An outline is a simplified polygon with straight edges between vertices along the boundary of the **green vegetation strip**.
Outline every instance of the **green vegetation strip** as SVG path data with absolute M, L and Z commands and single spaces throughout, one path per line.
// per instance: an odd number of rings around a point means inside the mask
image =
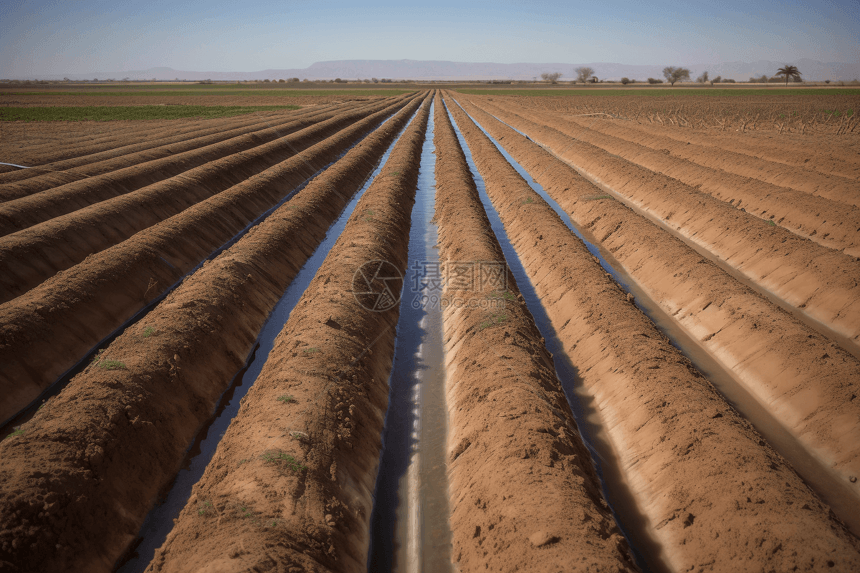
M 0 121 L 101 121 L 124 120 L 175 119 L 188 118 L 214 118 L 227 117 L 263 111 L 295 110 L 301 107 L 294 105 L 266 106 L 230 106 L 152 105 L 150 106 L 101 106 L 79 107 L 0 107 Z
M 142 96 L 174 96 L 178 97 L 215 95 L 216 96 L 280 97 L 327 96 L 395 96 L 413 92 L 416 90 L 394 89 L 343 89 L 319 90 L 301 89 L 297 90 L 281 89 L 213 89 L 208 86 L 200 89 L 145 89 L 114 91 L 78 91 L 74 90 L 58 91 L 1 92 L 0 96 L 92 96 L 96 97 L 105 96 L 133 97 Z
M 629 96 L 633 95 L 642 96 L 687 96 L 691 95 L 729 97 L 735 96 L 814 95 L 826 96 L 841 95 L 847 95 L 860 96 L 860 88 L 773 88 L 769 87 L 759 88 L 678 88 L 666 87 L 654 88 L 642 86 L 642 88 L 622 89 L 582 87 L 578 88 L 536 89 L 457 89 L 460 93 L 476 95 L 500 95 L 539 96 Z

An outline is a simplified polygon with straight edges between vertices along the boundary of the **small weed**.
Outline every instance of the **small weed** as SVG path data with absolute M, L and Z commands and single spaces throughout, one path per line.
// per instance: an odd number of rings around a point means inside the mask
M 479 331 L 480 331 L 492 326 L 503 323 L 507 318 L 505 313 L 500 313 L 496 314 L 494 313 L 490 315 L 489 320 L 482 322 L 479 326 Z
M 311 347 L 313 348 L 304 349 L 303 352 L 307 354 L 313 354 L 319 352 L 319 348 L 315 347 Z
M 275 464 L 286 464 L 288 468 L 295 472 L 306 470 L 308 468 L 301 464 L 291 455 L 281 452 L 276 453 L 269 453 L 263 454 L 262 458 L 266 463 Z
M 529 197 L 522 201 L 522 204 L 529 204 L 534 203 L 534 201 L 532 197 Z
M 97 351 L 96 355 L 93 356 L 92 361 L 93 363 L 97 363 L 101 358 L 103 353 L 104 353 L 104 349 L 101 349 Z
M 237 465 L 240 466 L 245 463 L 250 461 L 250 460 L 246 458 L 247 459 L 242 459 L 238 461 Z
M 366 216 L 363 217 L 363 221 L 364 220 L 369 222 L 374 220 L 373 218 L 375 214 L 373 210 L 369 209 L 365 211 Z
M 97 363 L 99 367 L 105 370 L 125 370 L 127 369 L 126 365 L 122 362 L 117 360 L 106 359 Z
M 295 439 L 302 441 L 308 441 L 309 437 L 307 433 L 299 431 L 291 431 L 290 436 Z
M 516 296 L 512 292 L 508 291 L 501 292 L 495 291 L 487 295 L 491 298 L 500 298 L 511 301 L 516 301 Z
M 768 220 L 767 223 L 770 226 L 775 227 L 776 225 L 773 220 Z
M 23 429 L 19 428 L 8 434 L 5 439 L 6 439 L 24 434 L 25 432 Z
M 200 504 L 200 508 L 198 510 L 198 515 L 205 515 L 209 509 L 213 507 L 210 501 L 205 501 Z
M 606 199 L 612 199 L 611 195 L 605 194 L 603 195 L 593 196 L 584 198 L 585 201 L 592 201 Z
M 289 395 L 282 395 L 277 398 L 277 400 L 282 402 L 285 403 L 292 403 L 296 402 L 296 400 L 293 396 Z
M 147 338 L 151 336 L 154 332 L 155 331 L 154 327 L 149 326 L 144 329 L 143 334 L 142 333 L 143 338 Z
M 388 174 L 391 176 L 399 176 L 401 172 L 399 171 L 392 171 L 392 172 Z

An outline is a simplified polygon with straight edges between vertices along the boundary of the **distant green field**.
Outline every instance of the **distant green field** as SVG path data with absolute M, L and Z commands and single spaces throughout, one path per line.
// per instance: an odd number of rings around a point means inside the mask
M 262 111 L 291 110 L 300 109 L 300 106 L 292 105 L 266 106 L 186 106 L 182 105 L 170 106 L 153 105 L 155 106 L 100 106 L 78 107 L 0 107 L 0 121 L 99 121 L 196 118 L 212 118 L 227 117 Z
M 304 89 L 300 90 L 278 89 L 230 89 L 224 88 L 216 89 L 206 86 L 206 88 L 194 89 L 185 88 L 179 89 L 162 88 L 156 89 L 140 89 L 117 91 L 39 91 L 17 92 L 1 92 L 0 96 L 32 96 L 49 95 L 72 96 L 113 96 L 126 97 L 149 96 L 204 96 L 208 95 L 223 96 L 252 96 L 275 97 L 328 96 L 392 96 L 415 92 L 415 90 L 397 89 L 348 89 L 318 90 Z
M 746 96 L 802 95 L 853 95 L 860 96 L 860 88 L 825 88 L 821 89 L 807 88 L 702 88 L 697 89 L 664 87 L 651 89 L 647 88 L 621 89 L 599 89 L 585 87 L 581 88 L 533 89 L 461 89 L 455 90 L 464 94 L 481 95 L 557 96 L 629 96 L 633 95 L 647 97 L 684 96 L 694 95 L 727 97 Z

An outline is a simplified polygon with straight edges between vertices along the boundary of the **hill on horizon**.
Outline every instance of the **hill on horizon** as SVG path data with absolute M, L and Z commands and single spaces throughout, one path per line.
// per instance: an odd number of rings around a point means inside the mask
M 73 80 L 107 79 L 156 80 L 201 80 L 232 81 L 297 78 L 312 80 L 329 80 L 338 78 L 351 80 L 377 78 L 423 80 L 530 80 L 538 78 L 545 72 L 560 72 L 563 80 L 571 80 L 575 75 L 574 69 L 583 66 L 592 67 L 599 79 L 618 80 L 623 77 L 644 81 L 649 77 L 662 78 L 662 69 L 669 65 L 681 65 L 690 69 L 692 78 L 707 70 L 711 77 L 720 76 L 742 81 L 765 74 L 771 76 L 785 63 L 797 65 L 806 81 L 835 80 L 849 81 L 860 77 L 860 63 L 821 62 L 815 60 L 803 59 L 790 62 L 778 62 L 764 60 L 753 62 L 729 62 L 718 64 L 689 64 L 669 62 L 663 65 L 633 65 L 613 63 L 484 63 L 419 60 L 341 60 L 317 62 L 306 68 L 296 69 L 271 69 L 249 72 L 204 72 L 176 70 L 169 67 L 156 67 L 145 70 L 113 72 L 94 72 L 83 74 L 38 74 L 17 79 L 44 80 L 59 80 L 65 78 Z

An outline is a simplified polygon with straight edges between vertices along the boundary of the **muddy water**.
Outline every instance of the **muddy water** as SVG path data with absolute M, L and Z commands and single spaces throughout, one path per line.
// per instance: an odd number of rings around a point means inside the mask
M 389 382 L 390 394 L 383 435 L 383 445 L 371 519 L 371 541 L 368 570 L 374 572 L 430 573 L 451 571 L 451 548 L 445 451 L 447 424 L 441 309 L 436 285 L 424 277 L 438 266 L 437 227 L 433 222 L 435 193 L 435 152 L 433 124 L 431 120 L 422 151 L 416 200 L 412 213 L 407 273 L 402 294 L 393 367 Z
M 545 191 L 508 153 L 503 147 L 481 128 L 508 161 L 534 190 L 553 208 L 570 230 L 580 238 L 606 271 L 627 291 L 634 295 L 635 303 L 658 328 L 707 378 L 733 408 L 746 418 L 776 451 L 780 453 L 804 481 L 833 511 L 847 526 L 854 535 L 860 536 L 860 514 L 856 495 L 847 484 L 832 473 L 820 460 L 805 449 L 768 409 L 746 389 L 742 383 L 691 336 L 645 292 L 608 251 L 604 251 L 588 230 L 577 227 L 569 216 Z
M 328 231 L 325 238 L 307 261 L 288 287 L 268 318 L 244 367 L 234 378 L 229 389 L 223 395 L 210 422 L 200 431 L 187 453 L 181 469 L 162 502 L 151 511 L 140 530 L 138 543 L 131 554 L 118 569 L 118 573 L 136 573 L 144 571 L 152 559 L 156 549 L 162 545 L 173 526 L 173 522 L 187 502 L 194 484 L 201 478 L 228 426 L 237 413 L 242 399 L 253 384 L 263 367 L 276 338 L 283 328 L 292 310 L 298 302 L 342 232 L 357 203 L 384 165 L 403 131 L 414 117 L 414 113 L 386 151 L 376 168 Z
M 627 539 L 639 567 L 644 571 L 668 571 L 660 555 L 661 549 L 649 532 L 649 523 L 639 509 L 623 476 L 618 459 L 603 429 L 592 398 L 584 392 L 575 367 L 569 360 L 545 310 L 510 241 L 502 223 L 486 192 L 484 181 L 478 172 L 467 144 L 449 111 L 449 117 L 453 125 L 492 228 L 529 310 L 553 358 L 555 370 L 570 405 L 583 439 L 591 454 L 606 499 L 620 528 Z

